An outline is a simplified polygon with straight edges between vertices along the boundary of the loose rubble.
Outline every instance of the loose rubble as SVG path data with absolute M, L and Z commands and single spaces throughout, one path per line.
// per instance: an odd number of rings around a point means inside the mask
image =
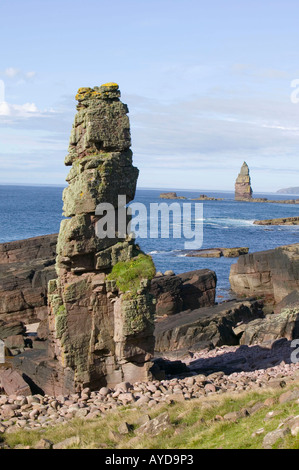
M 39 394 L 26 396 L 18 395 L 0 395 L 0 432 L 8 433 L 20 429 L 29 430 L 42 428 L 67 422 L 74 418 L 93 419 L 100 416 L 110 410 L 123 406 L 143 407 L 146 411 L 160 404 L 189 400 L 231 392 L 239 393 L 245 390 L 276 388 L 283 389 L 286 385 L 299 379 L 299 363 L 287 363 L 283 360 L 275 366 L 263 368 L 266 363 L 265 352 L 263 357 L 260 356 L 260 367 L 257 363 L 254 370 L 241 371 L 227 374 L 219 370 L 211 373 L 207 370 L 203 373 L 196 372 L 196 368 L 201 361 L 205 360 L 207 367 L 214 368 L 217 360 L 219 365 L 230 353 L 234 359 L 242 357 L 242 348 L 224 346 L 210 351 L 200 352 L 184 360 L 189 368 L 188 376 L 166 377 L 165 379 L 134 383 L 124 382 L 120 383 L 113 388 L 103 387 L 96 391 L 92 391 L 88 388 L 83 389 L 81 393 L 76 393 L 66 396 L 61 395 L 56 397 L 47 395 L 43 396 Z M 299 392 L 295 390 L 281 395 L 280 402 L 299 399 Z M 255 346 L 247 348 L 248 358 L 256 357 Z M 225 416 L 224 419 L 237 420 L 238 416 Z M 280 352 L 286 351 L 286 345 L 282 343 Z M 257 406 L 251 413 L 255 412 L 260 408 Z M 270 397 L 268 405 L 272 405 Z M 125 432 L 125 428 L 120 431 Z

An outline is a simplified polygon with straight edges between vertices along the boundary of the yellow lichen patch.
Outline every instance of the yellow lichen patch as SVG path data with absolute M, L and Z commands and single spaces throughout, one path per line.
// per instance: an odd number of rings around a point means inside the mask
M 116 83 L 114 82 L 109 82 L 107 83 L 106 83 L 100 86 L 110 87 L 117 88 L 120 86 Z
M 86 98 L 87 98 L 92 94 L 93 90 L 92 88 L 86 87 L 83 87 L 79 88 L 78 92 L 75 97 L 77 101 L 81 101 Z
M 94 91 L 90 94 L 93 96 L 101 96 L 102 94 L 100 92 Z
M 88 87 L 82 87 L 78 89 L 78 93 L 81 94 L 88 92 L 92 92 L 93 90 L 92 88 Z

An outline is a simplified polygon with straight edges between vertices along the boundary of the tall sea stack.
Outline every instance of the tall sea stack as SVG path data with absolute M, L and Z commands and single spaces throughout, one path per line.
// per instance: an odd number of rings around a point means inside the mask
M 58 279 L 49 282 L 49 352 L 59 371 L 61 390 L 79 390 L 87 386 L 94 389 L 104 385 L 112 386 L 123 381 L 148 380 L 154 348 L 154 309 L 152 297 L 149 293 L 149 279 L 154 276 L 155 270 L 151 257 L 144 255 L 131 239 L 117 232 L 113 238 L 99 238 L 96 233 L 96 224 L 102 218 L 95 213 L 99 203 L 110 203 L 117 213 L 124 210 L 123 204 L 119 206 L 119 195 L 123 195 L 126 204 L 134 198 L 138 171 L 132 164 L 130 129 L 127 106 L 120 101 L 120 93 L 117 83 L 108 83 L 99 87 L 89 88 L 80 88 L 76 97 L 78 104 L 70 139 L 69 152 L 64 163 L 71 167 L 67 180 L 68 185 L 63 194 L 65 220 L 62 221 L 58 238 L 56 266 Z
M 246 162 L 244 162 L 242 166 L 239 174 L 236 180 L 235 185 L 235 200 L 248 200 L 252 199 L 252 194 L 251 181 L 249 172 L 249 168 Z

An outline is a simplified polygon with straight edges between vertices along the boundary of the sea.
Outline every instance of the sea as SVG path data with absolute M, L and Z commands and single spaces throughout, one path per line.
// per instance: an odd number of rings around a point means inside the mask
M 142 220 L 147 219 L 147 226 L 150 226 L 152 215 L 151 211 L 152 205 L 163 202 L 169 204 L 176 203 L 180 205 L 183 215 L 183 204 L 189 204 L 193 211 L 198 201 L 191 200 L 203 193 L 210 197 L 222 198 L 222 201 L 200 201 L 203 209 L 202 217 L 191 219 L 192 229 L 200 231 L 201 226 L 203 236 L 202 245 L 195 248 L 240 247 L 248 247 L 250 252 L 266 250 L 282 245 L 295 243 L 299 243 L 299 226 L 259 226 L 253 224 L 254 220 L 299 216 L 299 206 L 295 204 L 263 203 L 251 203 L 234 201 L 234 192 L 189 190 L 176 190 L 178 196 L 185 196 L 185 200 L 163 200 L 159 197 L 161 192 L 167 192 L 172 190 L 162 189 L 137 189 L 134 202 L 142 203 L 146 209 L 139 216 L 142 226 Z M 62 192 L 64 188 L 60 186 L 40 186 L 0 185 L 0 243 L 23 239 L 58 232 L 62 218 Z M 157 238 L 150 238 L 149 230 L 136 240 L 142 250 L 152 256 L 157 270 L 163 272 L 173 270 L 176 274 L 198 269 L 210 269 L 216 272 L 217 278 L 217 289 L 216 300 L 220 302 L 235 297 L 230 289 L 229 274 L 231 265 L 236 262 L 236 258 L 210 258 L 188 257 L 185 247 L 186 238 L 182 235 L 181 239 L 174 236 L 173 229 L 178 220 L 170 218 L 170 229 L 169 237 L 163 239 L 159 231 Z M 255 198 L 262 197 L 274 200 L 293 199 L 297 196 L 284 195 L 273 193 L 254 193 Z M 179 223 L 183 226 L 186 221 L 182 218 Z

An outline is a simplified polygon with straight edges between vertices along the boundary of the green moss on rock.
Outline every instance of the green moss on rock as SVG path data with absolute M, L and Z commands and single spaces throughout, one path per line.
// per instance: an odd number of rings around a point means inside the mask
M 143 279 L 147 279 L 151 280 L 155 275 L 156 269 L 151 256 L 143 254 L 139 254 L 138 256 L 127 261 L 121 261 L 115 264 L 112 269 L 111 273 L 107 277 L 108 280 L 115 280 L 118 288 L 120 291 L 125 292 L 137 293 L 141 286 L 141 282 Z

